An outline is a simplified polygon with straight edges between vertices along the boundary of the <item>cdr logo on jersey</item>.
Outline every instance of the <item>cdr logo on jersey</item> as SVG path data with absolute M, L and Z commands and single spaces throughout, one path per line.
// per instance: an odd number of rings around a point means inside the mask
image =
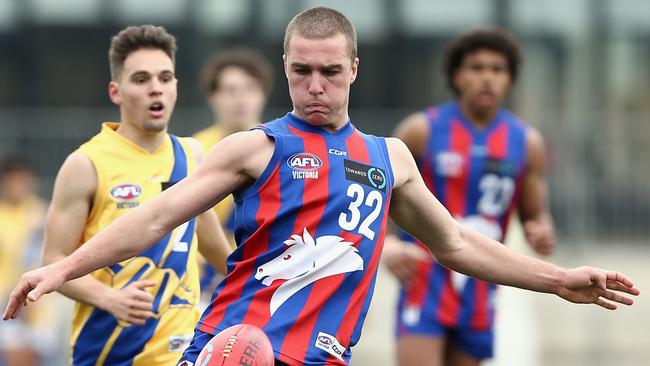
M 111 189 L 110 194 L 113 199 L 118 201 L 117 206 L 118 209 L 127 208 L 133 208 L 139 206 L 139 201 L 135 200 L 141 195 L 142 191 L 141 186 L 134 184 L 121 184 Z
M 322 165 L 322 160 L 317 156 L 311 153 L 301 152 L 302 153 L 297 153 L 288 158 L 287 162 L 288 166 L 292 169 L 292 175 L 293 179 L 318 179 L 318 170 Z

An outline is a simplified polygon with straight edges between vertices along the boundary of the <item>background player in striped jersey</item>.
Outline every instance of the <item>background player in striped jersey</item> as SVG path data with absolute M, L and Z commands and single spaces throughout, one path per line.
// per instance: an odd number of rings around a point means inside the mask
M 161 27 L 146 25 L 126 28 L 113 37 L 109 53 L 111 80 L 108 86 L 109 97 L 120 109 L 121 123 L 103 123 L 101 132 L 67 157 L 57 176 L 46 222 L 43 263 L 60 262 L 110 223 L 189 175 L 202 159 L 202 150 L 197 141 L 168 134 L 167 129 L 177 98 L 177 80 L 174 73 L 176 44 L 174 37 Z M 63 286 L 59 292 L 77 301 L 74 313 L 71 340 L 73 365 L 173 365 L 189 342 L 198 314 L 199 285 L 196 259 L 198 231 L 201 252 L 225 273 L 225 258 L 231 251 L 214 212 L 210 211 L 195 220 L 185 220 L 145 251 L 137 250 L 126 260 L 95 271 Z M 134 240 L 141 241 L 139 233 L 130 233 Z
M 248 130 L 261 123 L 263 110 L 272 87 L 272 71 L 269 63 L 262 55 L 252 49 L 242 48 L 234 48 L 220 51 L 214 54 L 203 66 L 200 83 L 207 102 L 213 114 L 213 124 L 209 127 L 198 132 L 193 136 L 202 146 L 204 152 L 209 152 L 221 139 L 234 133 Z M 228 196 L 215 206 L 215 211 L 224 226 L 224 231 L 234 248 L 233 223 L 233 196 Z M 201 261 L 201 286 L 202 298 L 209 300 L 219 278 L 215 268 L 207 262 Z
M 492 282 L 555 294 L 574 303 L 593 303 L 612 310 L 615 302 L 627 304 L 634 302 L 626 294 L 639 294 L 630 279 L 619 273 L 588 267 L 566 269 L 513 252 L 497 242 L 467 228 L 460 226 L 428 190 L 407 147 L 399 139 L 375 137 L 361 133 L 349 122 L 348 109 L 350 87 L 357 75 L 356 34 L 348 18 L 333 9 L 318 7 L 299 13 L 286 27 L 283 60 L 294 110 L 256 130 L 233 134 L 220 142 L 193 175 L 116 221 L 64 260 L 24 274 L 13 292 L 3 318 L 14 318 L 27 300 L 32 301 L 75 278 L 135 254 L 151 245 L 174 227 L 213 206 L 234 191 L 238 221 L 235 231 L 239 247 L 229 258 L 229 272 L 211 306 L 206 311 L 180 364 L 191 365 L 212 335 L 237 322 L 261 326 L 272 341 L 276 358 L 288 365 L 344 365 L 350 362 L 350 348 L 359 340 L 363 322 L 371 298 L 389 210 L 392 220 L 424 243 L 442 263 L 461 272 Z
M 478 30 L 460 36 L 451 42 L 447 49 L 444 71 L 449 86 L 456 96 L 456 100 L 409 116 L 397 128 L 396 136 L 404 141 L 419 164 L 419 169 L 428 187 L 458 221 L 497 241 L 503 241 L 512 211 L 516 209 L 522 221 L 527 241 L 539 254 L 551 254 L 555 244 L 555 233 L 547 206 L 547 196 L 544 178 L 544 147 L 542 137 L 536 130 L 502 107 L 502 103 L 517 77 L 521 59 L 519 46 L 510 35 L 500 30 Z M 402 233 L 402 240 L 392 235 L 386 239 L 385 263 L 403 284 L 397 311 L 398 360 L 400 365 L 478 365 L 482 359 L 493 355 L 493 300 L 495 286 L 452 271 L 439 264 L 417 245 L 411 245 L 415 239 Z

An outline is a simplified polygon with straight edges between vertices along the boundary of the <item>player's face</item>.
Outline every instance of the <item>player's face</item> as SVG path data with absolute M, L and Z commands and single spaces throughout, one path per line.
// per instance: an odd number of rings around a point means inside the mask
M 128 55 L 124 63 L 122 72 L 118 79 L 109 83 L 109 94 L 113 102 L 120 106 L 122 123 L 128 123 L 145 132 L 153 133 L 165 131 L 174 108 L 177 97 L 177 80 L 174 73 L 174 65 L 171 59 L 164 51 L 156 49 L 140 49 Z
M 320 126 L 330 129 L 336 129 L 342 126 L 348 119 L 348 107 L 350 86 L 356 79 L 359 58 L 351 59 L 346 38 L 341 33 L 326 39 L 306 39 L 296 32 L 290 39 L 287 54 L 283 56 L 286 76 L 288 80 L 289 90 L 294 107 L 294 113 L 315 126 Z
M 3 199 L 14 204 L 18 204 L 35 194 L 36 188 L 36 184 L 34 176 L 29 171 L 14 171 L 5 175 L 0 181 L 0 193 Z
M 500 53 L 490 50 L 483 49 L 467 55 L 464 59 L 460 67 L 454 77 L 454 83 L 460 93 L 460 99 L 468 105 L 475 109 L 484 110 L 498 108 L 501 104 L 511 86 L 511 79 L 508 67 L 508 62 L 505 56 Z
M 242 131 L 253 127 L 260 122 L 263 109 L 266 102 L 266 98 L 263 87 L 259 81 L 239 67 L 231 66 L 222 70 L 219 76 L 218 89 L 209 97 L 209 102 L 214 112 L 217 117 L 217 121 L 233 131 Z

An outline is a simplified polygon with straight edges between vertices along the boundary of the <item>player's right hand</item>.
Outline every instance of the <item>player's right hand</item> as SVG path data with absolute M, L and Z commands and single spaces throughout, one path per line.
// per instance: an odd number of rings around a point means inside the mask
M 384 264 L 398 279 L 403 285 L 409 285 L 416 276 L 418 265 L 423 262 L 431 262 L 433 258 L 431 254 L 417 245 L 413 245 L 405 242 L 392 235 L 386 237 L 383 255 Z
M 106 302 L 104 309 L 113 315 L 119 321 L 127 323 L 127 325 L 144 325 L 149 317 L 153 316 L 152 310 L 154 297 L 145 289 L 156 285 L 155 282 L 148 280 L 138 280 L 121 289 L 111 289 Z
M 53 263 L 53 264 L 30 271 L 23 274 L 11 294 L 6 308 L 3 314 L 3 320 L 14 319 L 18 316 L 23 306 L 27 306 L 28 301 L 33 302 L 37 301 L 42 295 L 55 291 L 65 283 L 65 272 L 59 263 Z

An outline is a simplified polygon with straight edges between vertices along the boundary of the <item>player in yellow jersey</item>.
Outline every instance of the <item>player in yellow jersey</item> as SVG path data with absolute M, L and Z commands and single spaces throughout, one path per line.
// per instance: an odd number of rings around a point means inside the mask
M 167 133 L 168 123 L 177 99 L 177 80 L 175 76 L 175 38 L 162 27 L 146 25 L 127 27 L 113 37 L 109 52 L 111 80 L 108 86 L 109 97 L 120 109 L 121 123 L 103 123 L 101 132 L 85 143 L 65 160 L 56 178 L 51 205 L 47 215 L 45 236 L 44 263 L 51 263 L 66 257 L 114 220 L 150 199 L 192 173 L 202 158 L 202 150 L 197 140 L 176 137 Z M 73 317 L 72 338 L 72 365 L 105 365 L 164 366 L 174 365 L 191 338 L 198 315 L 197 306 L 200 293 L 196 260 L 198 235 L 198 248 L 210 262 L 225 273 L 225 259 L 231 250 L 215 214 L 210 211 L 182 224 L 150 248 L 123 262 L 100 269 L 61 288 L 60 292 L 77 301 Z
M 263 110 L 272 86 L 273 75 L 271 67 L 267 60 L 260 54 L 253 50 L 245 48 L 234 48 L 216 52 L 205 64 L 202 70 L 200 84 L 208 104 L 213 114 L 213 124 L 209 127 L 196 133 L 194 137 L 200 142 L 206 153 L 223 138 L 231 134 L 250 129 L 261 122 Z M 226 234 L 234 247 L 234 240 L 230 229 L 232 226 L 233 200 L 231 195 L 214 207 L 218 217 L 224 225 Z M 201 260 L 201 289 L 204 300 L 209 301 L 217 281 L 216 270 L 207 263 Z
M 38 266 L 41 249 L 42 229 L 45 214 L 46 204 L 36 193 L 36 177 L 31 165 L 22 157 L 10 155 L 2 159 L 0 166 L 0 302 L 4 303 L 8 298 L 14 281 L 20 278 L 21 272 Z M 31 308 L 14 324 L 0 327 L 0 364 L 7 366 L 30 366 L 40 364 L 43 358 L 51 354 L 56 343 L 54 314 L 56 310 L 51 301 Z

